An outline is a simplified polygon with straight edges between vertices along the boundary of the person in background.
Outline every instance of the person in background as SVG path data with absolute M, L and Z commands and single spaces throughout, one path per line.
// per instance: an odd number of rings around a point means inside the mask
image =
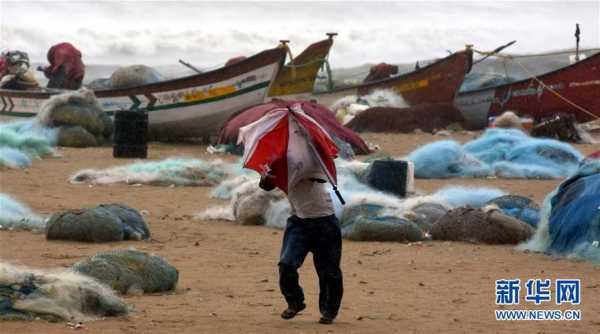
M 82 53 L 71 44 L 65 42 L 54 45 L 50 48 L 47 54 L 47 58 L 50 64 L 50 65 L 43 68 L 38 68 L 38 70 L 42 70 L 49 81 L 47 85 L 48 88 L 67 89 L 74 90 L 80 88 L 84 77 L 85 67 L 82 61 Z
M 298 270 L 308 253 L 312 251 L 314 264 L 319 280 L 319 307 L 321 315 L 319 323 L 324 324 L 331 324 L 338 313 L 343 293 L 343 280 L 340 265 L 342 249 L 341 230 L 339 222 L 334 213 L 334 208 L 330 194 L 326 187 L 326 177 L 313 159 L 309 159 L 310 154 L 299 154 L 293 157 L 288 156 L 287 164 L 292 172 L 290 179 L 295 181 L 289 184 L 288 197 L 293 214 L 288 218 L 284 234 L 279 264 L 279 281 L 280 289 L 288 304 L 288 308 L 280 316 L 286 320 L 294 317 L 305 308 L 303 291 L 299 284 Z M 275 188 L 275 175 L 270 172 L 261 177 L 259 185 L 262 189 L 269 191 Z M 300 175 L 294 175 L 294 171 L 303 168 L 311 172 Z M 296 152 L 308 151 L 308 147 L 300 147 L 292 151 Z M 301 146 L 307 146 L 306 142 L 297 144 Z
M 37 89 L 39 86 L 33 75 L 29 70 L 29 58 L 26 52 L 19 51 L 7 51 L 0 54 L 0 88 L 7 89 L 20 90 Z

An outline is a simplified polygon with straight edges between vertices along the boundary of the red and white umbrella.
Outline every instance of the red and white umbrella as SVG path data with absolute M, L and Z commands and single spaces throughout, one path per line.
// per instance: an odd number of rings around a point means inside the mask
M 282 107 L 276 107 L 256 121 L 239 129 L 238 144 L 244 144 L 243 166 L 252 169 L 264 176 L 270 172 L 275 175 L 275 186 L 287 193 L 289 188 L 303 178 L 309 178 L 316 174 L 324 175 L 332 186 L 341 203 L 345 204 L 337 188 L 337 178 L 334 160 L 337 156 L 338 150 L 336 145 L 332 139 L 322 127 L 302 110 L 301 104 L 298 103 L 286 108 Z

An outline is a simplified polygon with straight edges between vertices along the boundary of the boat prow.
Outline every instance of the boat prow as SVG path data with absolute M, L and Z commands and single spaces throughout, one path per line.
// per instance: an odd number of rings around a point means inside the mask
M 277 76 L 268 94 L 269 98 L 282 98 L 299 99 L 310 97 L 312 93 L 317 75 L 320 69 L 325 61 L 333 44 L 333 38 L 329 38 L 310 45 L 305 50 L 283 67 Z

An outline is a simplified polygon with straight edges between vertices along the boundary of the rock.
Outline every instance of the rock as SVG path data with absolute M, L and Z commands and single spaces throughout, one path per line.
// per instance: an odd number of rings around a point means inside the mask
M 85 129 L 79 126 L 61 126 L 58 135 L 57 145 L 65 147 L 77 147 L 81 148 L 88 147 L 94 147 L 98 146 L 98 140 L 89 132 Z
M 169 291 L 175 289 L 178 279 L 178 272 L 176 268 L 171 265 L 161 257 L 134 250 L 117 250 L 97 254 L 85 260 L 77 263 L 71 268 L 76 272 L 92 277 L 105 284 L 117 291 L 124 294 L 141 290 L 145 293 L 149 293 Z
M 122 67 L 113 72 L 110 78 L 111 82 L 111 87 L 114 89 L 127 88 L 159 82 L 165 80 L 160 73 L 151 67 L 144 65 L 133 65 L 131 66 Z
M 485 211 L 481 209 L 476 209 L 468 207 L 463 207 L 451 210 L 434 224 L 431 230 L 432 237 L 436 240 L 462 241 L 469 242 L 491 244 L 516 244 L 524 241 L 528 239 L 532 236 L 534 231 L 532 227 L 521 221 L 504 214 L 497 210 Z
M 411 242 L 424 240 L 424 233 L 416 224 L 408 220 L 401 218 L 389 216 L 382 216 L 383 207 L 375 204 L 359 204 L 359 205 L 345 209 L 341 219 L 342 236 L 347 239 L 358 241 L 388 241 Z
M 88 242 L 105 242 L 127 240 L 140 240 L 150 238 L 150 232 L 142 217 L 137 210 L 128 207 L 121 204 L 106 204 L 93 208 L 74 210 L 70 210 L 52 215 L 46 226 L 46 237 L 50 240 L 68 240 Z

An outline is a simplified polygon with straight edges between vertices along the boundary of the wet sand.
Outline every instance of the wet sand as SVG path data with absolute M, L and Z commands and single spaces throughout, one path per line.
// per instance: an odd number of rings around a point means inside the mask
M 124 297 L 136 309 L 130 316 L 85 323 L 87 333 L 403 333 L 455 332 L 460 333 L 600 333 L 600 268 L 587 263 L 558 259 L 542 254 L 520 252 L 509 246 L 489 246 L 450 242 L 430 242 L 411 244 L 343 241 L 343 264 L 345 293 L 339 317 L 333 326 L 318 325 L 317 282 L 310 255 L 301 271 L 301 282 L 305 289 L 308 309 L 291 321 L 282 321 L 278 315 L 285 305 L 277 286 L 277 264 L 282 232 L 264 227 L 239 226 L 231 223 L 198 221 L 191 217 L 211 205 L 224 203 L 208 197 L 210 187 L 165 187 L 114 185 L 104 186 L 73 185 L 66 181 L 70 175 L 83 168 L 102 168 L 131 162 L 123 159 L 113 159 L 110 147 L 89 149 L 59 149 L 60 157 L 37 161 L 27 170 L 0 170 L 0 191 L 16 197 L 40 214 L 50 214 L 59 210 L 94 206 L 100 203 L 121 202 L 150 213 L 146 218 L 153 234 L 152 241 L 93 244 L 45 240 L 42 234 L 0 231 L 0 257 L 2 261 L 39 268 L 65 268 L 83 258 L 105 250 L 131 247 L 163 256 L 180 270 L 180 282 L 175 293 Z M 578 307 L 548 304 L 537 307 L 522 302 L 516 309 L 581 309 L 583 320 L 567 322 L 500 322 L 495 320 L 495 280 L 505 278 L 580 278 L 582 282 L 582 303 Z M 417 189 L 428 192 L 450 185 L 489 186 L 531 197 L 540 202 L 560 181 L 484 179 L 451 179 L 447 180 L 416 180 Z M 402 155 L 427 142 L 449 138 L 422 134 L 367 134 L 363 137 L 393 155 Z M 185 155 L 201 158 L 223 157 L 207 155 L 204 145 L 152 144 L 149 148 L 150 160 Z M 70 331 L 64 323 L 0 321 L 0 333 L 62 333 Z M 470 140 L 475 134 L 453 134 L 458 141 Z M 599 149 L 589 145 L 578 145 L 583 154 Z

